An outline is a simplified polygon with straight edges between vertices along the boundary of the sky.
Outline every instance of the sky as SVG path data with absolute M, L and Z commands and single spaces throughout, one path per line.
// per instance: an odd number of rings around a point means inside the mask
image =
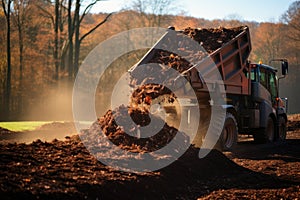
M 228 19 L 236 16 L 240 20 L 252 21 L 263 22 L 278 22 L 281 16 L 288 8 L 291 3 L 296 0 L 174 0 L 178 6 L 178 12 L 184 12 L 186 16 L 191 16 L 199 18 L 203 18 L 211 20 L 216 19 Z M 95 5 L 91 12 L 95 13 L 104 12 L 111 12 L 118 11 L 127 6 L 129 6 L 125 4 L 131 1 L 129 0 L 104 0 L 106 1 L 101 1 Z

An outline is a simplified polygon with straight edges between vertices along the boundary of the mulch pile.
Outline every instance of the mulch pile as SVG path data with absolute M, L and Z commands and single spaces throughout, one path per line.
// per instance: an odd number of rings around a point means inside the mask
M 35 141 L 29 144 L 16 143 L 6 144 L 0 144 L 0 191 L 1 199 L 134 199 L 196 199 L 200 197 L 207 199 L 239 199 L 243 198 L 274 199 L 296 199 L 300 195 L 299 168 L 299 139 L 289 139 L 286 144 L 274 145 L 258 145 L 246 143 L 238 148 L 245 151 L 237 155 L 233 154 L 231 160 L 219 151 L 213 150 L 203 159 L 198 158 L 199 149 L 192 146 L 178 159 L 170 165 L 158 171 L 143 173 L 129 173 L 116 170 L 99 162 L 85 147 L 78 136 L 71 136 L 64 141 L 54 140 L 50 142 Z M 299 138 L 299 132 L 289 132 L 291 138 Z M 103 151 L 102 157 L 110 157 L 110 152 Z M 101 128 L 98 120 L 91 128 Z M 148 121 L 146 116 L 142 121 L 146 125 Z
M 192 28 L 188 27 L 183 30 L 178 32 L 176 40 L 182 41 L 179 45 L 176 42 L 167 40 L 162 42 L 168 43 L 164 45 L 174 50 L 173 45 L 178 45 L 177 48 L 182 54 L 178 56 L 176 53 L 170 52 L 163 50 L 158 51 L 148 63 L 158 63 L 163 64 L 178 71 L 180 73 L 190 68 L 192 64 L 188 61 L 193 61 L 196 57 L 199 63 L 207 54 L 206 53 L 212 53 L 237 36 L 245 29 L 245 26 L 239 26 L 241 27 L 227 28 L 222 27 L 218 28 L 208 28 L 210 29 L 202 28 Z M 185 35 L 191 38 L 204 48 L 205 52 L 199 51 L 195 52 L 195 51 L 200 49 L 189 49 L 190 46 L 194 46 L 192 43 L 189 47 L 189 40 L 182 35 Z
M 245 29 L 245 26 L 241 26 L 239 27 L 229 28 L 219 27 L 221 28 L 198 29 L 190 28 L 190 27 L 183 30 L 182 33 L 188 36 L 198 42 L 208 53 L 212 53 L 213 52 L 219 48 L 224 44 L 228 42 L 234 38 L 239 34 Z
M 0 143 L 22 143 L 20 142 L 30 143 L 35 140 L 40 139 L 44 141 L 51 141 L 56 138 L 57 139 L 64 139 L 65 137 L 66 136 L 73 135 L 77 133 L 75 126 L 73 122 L 53 122 L 45 124 L 44 124 L 40 126 L 33 130 L 17 131 L 11 131 L 0 127 Z
M 66 129 L 73 131 L 75 130 L 75 127 L 73 122 L 54 122 L 50 123 L 47 123 L 42 125 L 35 130 L 51 130 L 56 129 L 54 130 L 59 130 L 63 129 L 64 130 L 68 130 Z
M 156 172 L 140 173 L 131 173 L 121 172 L 104 165 L 95 159 L 86 149 L 77 136 L 74 136 L 65 141 L 61 141 L 55 140 L 49 143 L 38 140 L 30 144 L 10 144 L 0 145 L 0 191 L 1 199 L 97 199 L 173 199 L 177 198 L 194 199 L 198 197 L 209 193 L 220 188 L 249 188 L 262 187 L 275 188 L 288 186 L 290 183 L 262 174 L 253 172 L 237 165 L 220 152 L 214 150 L 206 157 L 202 159 L 198 158 L 199 149 L 191 146 L 185 154 L 172 164 Z M 102 157 L 108 157 L 111 155 L 103 153 Z
M 17 132 L 9 130 L 5 128 L 0 127 L 0 136 L 3 136 L 17 133 Z

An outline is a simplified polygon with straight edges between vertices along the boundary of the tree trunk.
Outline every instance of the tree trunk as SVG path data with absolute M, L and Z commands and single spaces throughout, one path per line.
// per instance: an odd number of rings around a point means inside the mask
M 55 70 L 55 80 L 58 81 L 59 77 L 59 58 L 58 51 L 59 45 L 58 47 L 59 39 L 59 33 L 58 35 L 59 27 L 59 9 L 60 4 L 59 0 L 55 0 L 55 16 L 54 33 L 55 31 L 54 38 L 54 54 Z
M 11 43 L 10 35 L 11 33 L 10 24 L 11 6 L 12 0 L 8 0 L 7 5 L 7 7 L 5 7 L 6 3 L 2 0 L 2 4 L 4 13 L 6 18 L 7 28 L 6 34 L 7 36 L 7 49 L 6 47 L 7 55 L 7 61 L 6 80 L 5 94 L 4 101 L 4 110 L 5 116 L 3 117 L 9 117 L 10 105 L 11 87 L 11 52 L 10 41 Z
M 24 64 L 23 59 L 24 47 L 23 40 L 22 23 L 20 19 L 20 17 L 18 14 L 17 18 L 18 16 L 18 28 L 19 46 L 19 74 L 19 89 L 20 95 L 18 95 L 18 112 L 22 112 L 22 105 L 23 97 L 22 99 L 23 91 L 22 93 L 23 81 L 23 62 Z
M 11 0 L 9 0 L 8 4 L 7 21 L 7 74 L 6 91 L 6 102 L 7 114 L 9 114 L 10 109 L 10 105 L 11 87 L 11 49 L 10 44 L 11 40 L 10 36 L 11 32 L 10 25 L 10 12 Z
M 19 68 L 20 73 L 19 78 L 20 84 L 22 84 L 23 74 L 23 66 L 24 68 L 23 63 L 24 63 L 23 60 L 24 47 L 23 42 L 23 38 L 22 29 L 21 25 L 18 25 L 19 42 Z
M 64 47 L 65 39 L 62 35 L 61 33 L 59 36 L 59 48 L 60 50 L 59 55 L 60 61 L 59 59 L 60 65 L 60 70 L 64 71 L 66 69 L 65 66 L 65 59 L 66 55 L 65 57 Z M 59 32 L 62 33 L 63 33 L 64 29 L 64 21 L 63 16 L 65 15 L 63 11 L 64 10 L 63 1 L 60 1 L 59 18 Z
M 73 36 L 74 30 L 72 16 L 72 9 L 71 11 L 72 5 L 72 0 L 69 0 L 68 5 L 68 40 L 69 44 L 68 59 L 68 72 L 69 80 L 72 81 L 73 79 Z
M 74 30 L 75 28 L 75 50 L 74 67 L 74 77 L 76 77 L 78 71 L 79 65 L 80 46 L 80 41 L 79 37 L 80 31 L 80 20 L 79 16 L 80 8 L 80 0 L 76 0 L 76 4 L 74 16 L 75 24 Z

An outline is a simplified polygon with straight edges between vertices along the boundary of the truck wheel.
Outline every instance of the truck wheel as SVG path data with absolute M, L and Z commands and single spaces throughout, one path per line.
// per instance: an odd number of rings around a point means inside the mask
M 221 150 L 225 151 L 232 150 L 235 146 L 237 144 L 238 132 L 237 127 L 237 123 L 235 117 L 230 113 L 226 113 L 226 116 L 224 126 L 220 137 L 217 145 Z
M 253 135 L 255 143 L 261 144 L 264 143 L 269 142 L 273 142 L 275 137 L 274 130 L 275 132 L 274 126 L 274 122 L 272 118 L 268 116 L 267 127 L 262 129 Z
M 279 119 L 279 125 L 278 136 L 277 140 L 281 142 L 286 140 L 287 128 L 287 123 L 284 117 L 280 116 Z

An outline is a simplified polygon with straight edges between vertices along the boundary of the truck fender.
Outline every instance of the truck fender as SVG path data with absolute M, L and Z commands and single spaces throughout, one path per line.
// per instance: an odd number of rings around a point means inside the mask
M 227 110 L 232 109 L 236 110 L 234 109 L 236 108 L 232 105 L 222 105 L 222 108 Z
M 237 120 L 238 120 L 237 115 L 237 110 L 236 109 L 233 105 L 227 104 L 223 105 L 222 104 L 222 108 L 226 110 L 226 112 L 228 112 L 232 114 L 233 114 L 236 119 Z

